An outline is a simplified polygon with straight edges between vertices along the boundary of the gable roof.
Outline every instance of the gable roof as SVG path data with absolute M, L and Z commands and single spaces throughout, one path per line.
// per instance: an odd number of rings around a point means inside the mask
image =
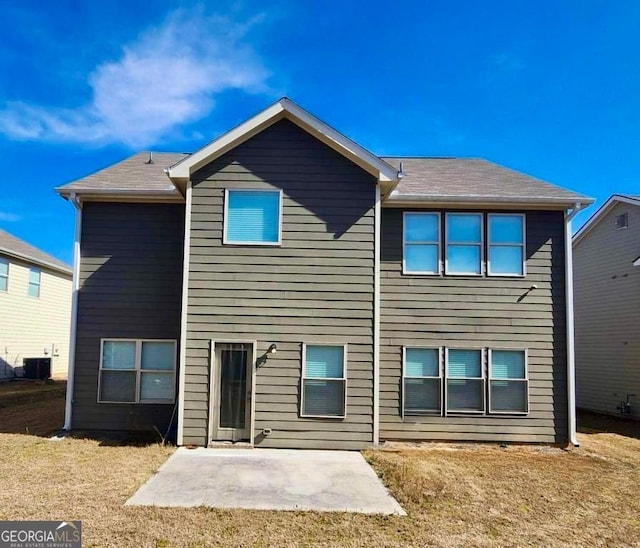
M 574 235 L 572 241 L 574 247 L 619 203 L 626 203 L 631 205 L 640 206 L 640 195 L 632 195 L 614 194 L 600 207 Z
M 141 152 L 102 170 L 56 189 L 65 198 L 76 192 L 80 197 L 92 199 L 161 200 L 183 201 L 187 180 L 196 170 L 280 120 L 286 118 L 369 172 L 375 174 L 382 187 L 382 196 L 386 205 L 424 205 L 428 204 L 481 205 L 562 208 L 571 207 L 577 203 L 590 204 L 593 199 L 488 161 L 476 158 L 390 157 L 378 157 L 316 118 L 286 98 L 282 98 L 268 108 L 191 154 Z M 148 162 L 153 153 L 153 163 Z
M 395 158 L 382 158 L 397 168 L 402 167 L 402 176 L 398 185 L 388 198 L 388 202 L 428 202 L 503 203 L 516 204 L 563 205 L 569 207 L 578 202 L 585 204 L 592 203 L 593 199 L 503 166 L 478 158 Z
M 72 276 L 72 267 L 22 240 L 1 229 L 0 230 L 0 255 L 5 255 L 18 258 L 30 263 L 49 268 Z
M 61 196 L 68 197 L 73 193 L 90 194 L 100 194 L 147 195 L 151 194 L 161 196 L 181 198 L 181 194 L 167 177 L 165 171 L 167 167 L 183 159 L 187 154 L 176 153 L 140 152 L 130 157 L 87 176 L 55 189 Z M 152 163 L 148 162 L 151 157 Z
M 397 182 L 398 176 L 397 170 L 380 158 L 320 120 L 294 103 L 290 99 L 283 97 L 266 109 L 212 141 L 192 154 L 171 166 L 167 172 L 172 181 L 180 188 L 196 170 L 217 158 L 276 122 L 284 118 L 288 119 L 374 176 L 382 183 L 389 183 L 390 187 Z

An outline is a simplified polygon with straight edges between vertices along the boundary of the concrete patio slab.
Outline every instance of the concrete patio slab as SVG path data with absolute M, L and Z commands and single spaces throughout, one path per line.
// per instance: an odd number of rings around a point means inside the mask
M 360 453 L 341 451 L 254 449 L 193 449 L 179 448 L 143 486 L 127 501 L 126 505 L 146 505 L 176 507 L 207 506 L 217 508 L 240 508 L 244 509 L 332 511 L 406 515 L 398 503 L 387 491 Z

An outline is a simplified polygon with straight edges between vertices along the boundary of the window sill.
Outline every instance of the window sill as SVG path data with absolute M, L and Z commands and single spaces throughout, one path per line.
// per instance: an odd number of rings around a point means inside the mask
M 299 418 L 314 419 L 320 419 L 327 420 L 325 419 L 334 420 L 342 420 L 346 419 L 346 414 L 344 415 L 315 415 L 301 414 L 300 413 Z
M 175 404 L 175 400 L 170 401 L 168 400 L 152 400 L 154 401 L 149 400 L 137 402 L 133 401 L 104 401 L 98 400 L 97 403 L 100 404 L 110 404 L 133 405 L 150 405 L 148 404 L 157 405 L 171 405 Z
M 265 243 L 257 242 L 226 242 L 226 241 L 222 243 L 225 246 L 251 247 L 257 246 L 258 247 L 282 247 L 282 242 L 275 242 L 277 243 L 269 242 Z

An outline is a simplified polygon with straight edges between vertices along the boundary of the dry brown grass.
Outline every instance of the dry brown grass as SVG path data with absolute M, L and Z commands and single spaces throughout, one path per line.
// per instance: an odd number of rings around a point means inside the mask
M 611 433 L 581 434 L 582 448 L 568 453 L 559 449 L 482 446 L 430 445 L 422 449 L 370 452 L 365 453 L 409 514 L 407 518 L 342 514 L 236 511 L 123 507 L 124 502 L 164 461 L 173 449 L 157 445 L 117 446 L 86 439 L 68 439 L 58 442 L 27 435 L 0 434 L 0 519 L 82 519 L 85 546 L 377 546 L 603 546 L 640 545 L 640 499 L 636 490 L 640 482 L 640 440 Z

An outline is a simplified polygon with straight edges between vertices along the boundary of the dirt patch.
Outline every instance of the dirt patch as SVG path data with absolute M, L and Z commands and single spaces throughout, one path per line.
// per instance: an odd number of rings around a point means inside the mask
M 17 382 L 0 383 L 0 433 L 18 433 L 42 436 L 48 436 L 59 430 L 64 422 L 64 414 L 66 382 L 47 383 Z

